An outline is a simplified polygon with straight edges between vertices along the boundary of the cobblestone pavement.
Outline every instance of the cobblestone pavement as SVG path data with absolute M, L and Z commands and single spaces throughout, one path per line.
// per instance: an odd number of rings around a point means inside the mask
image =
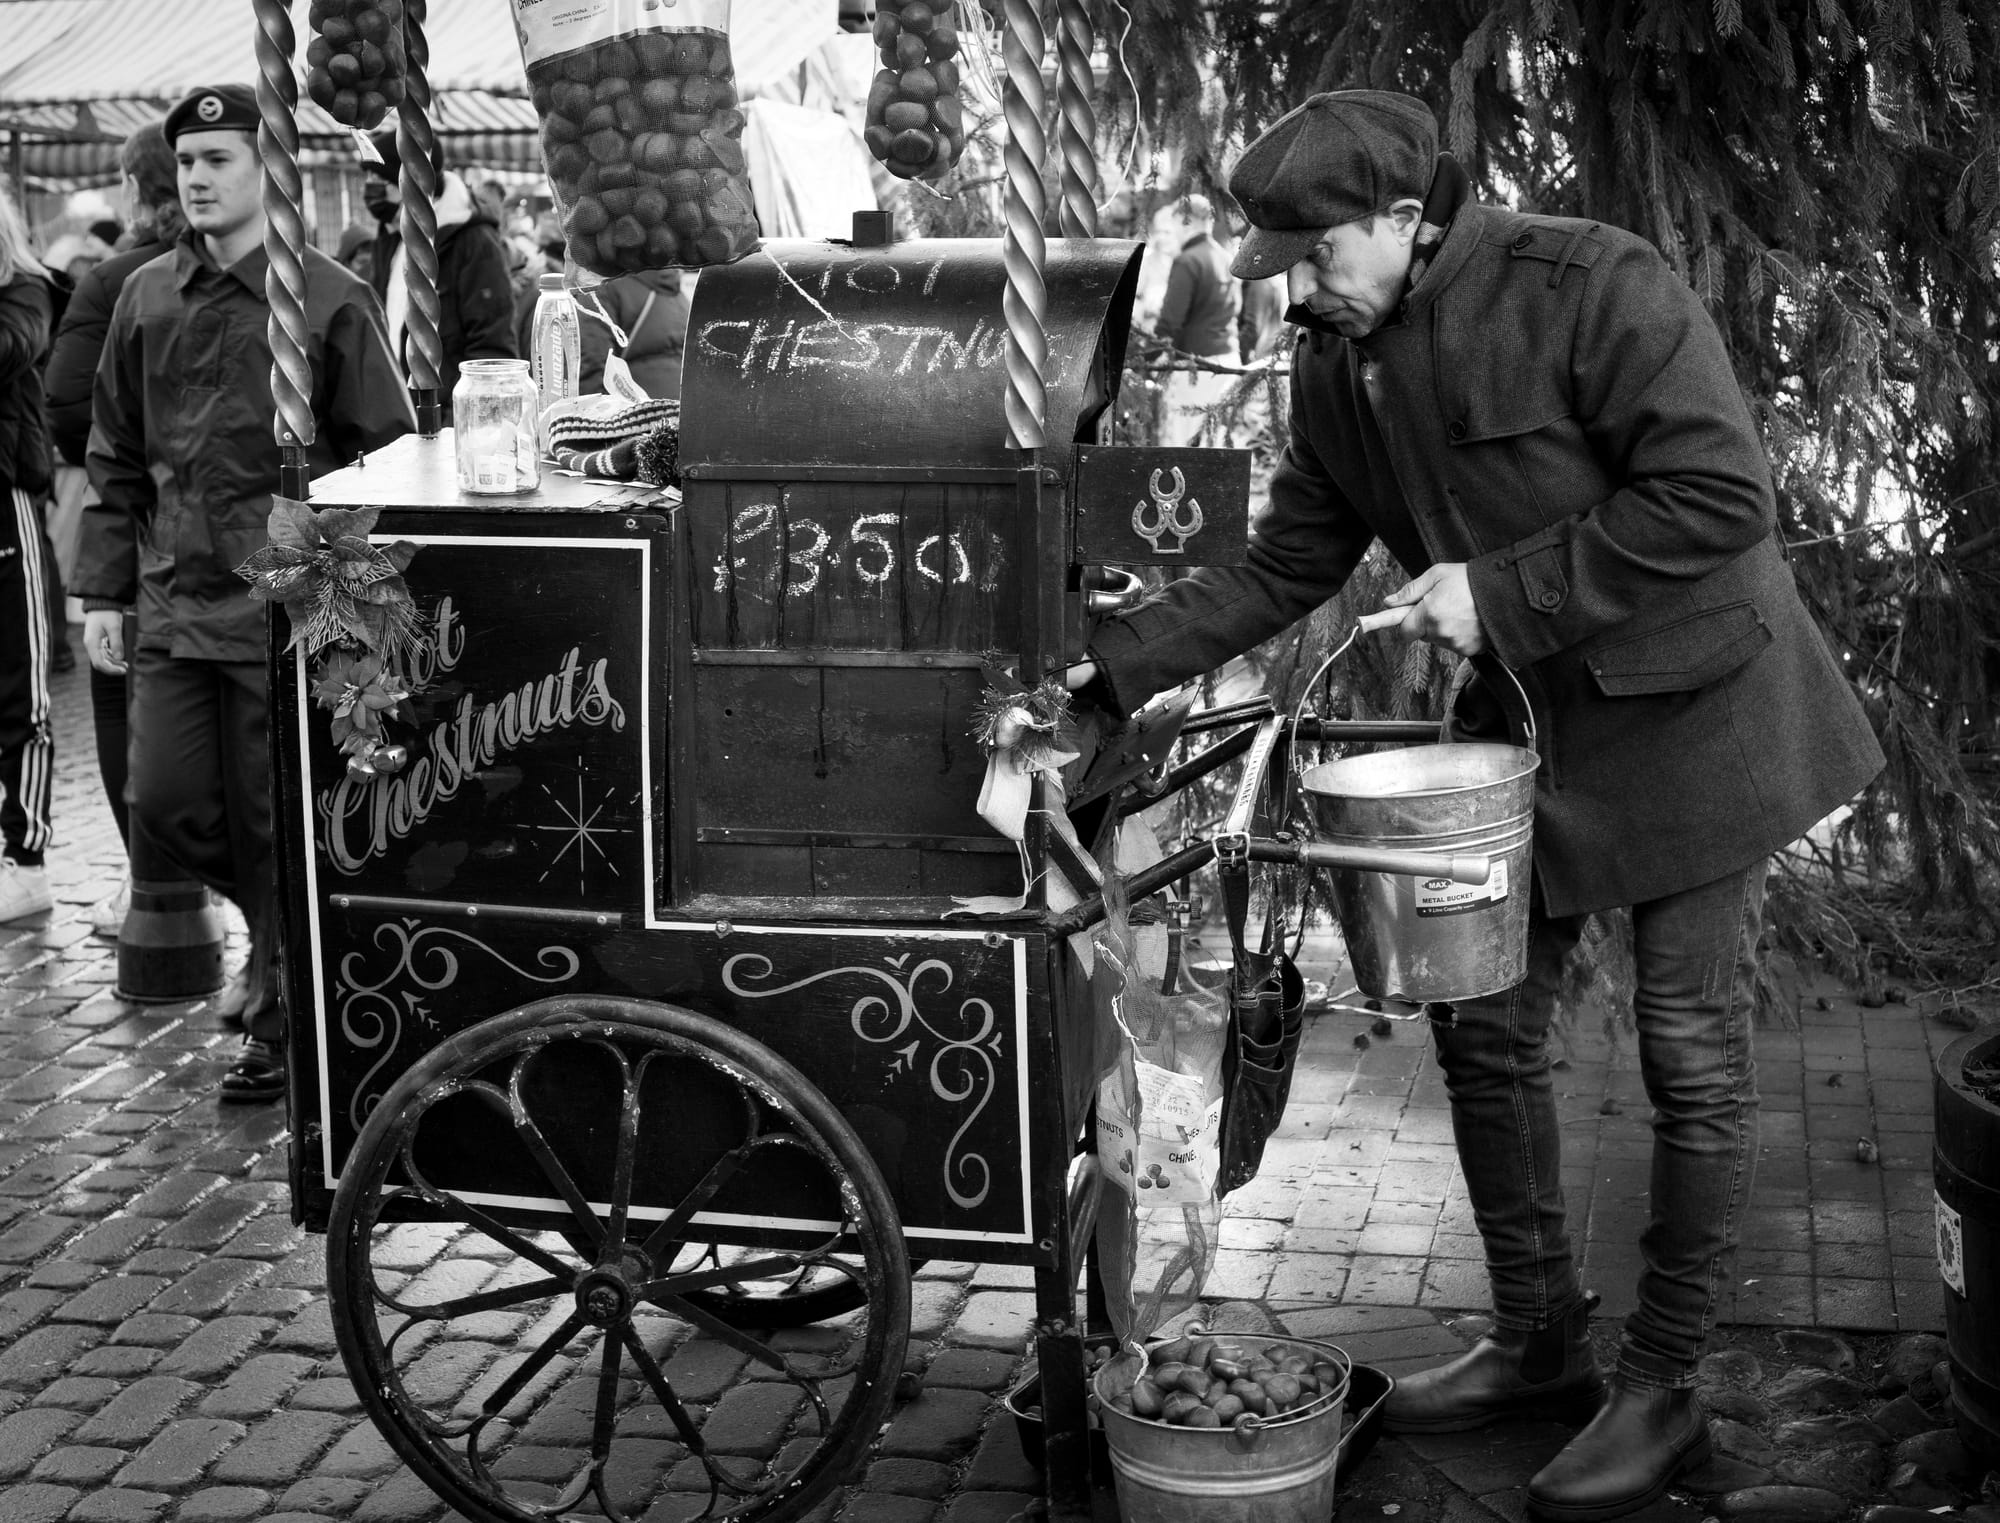
M 90 754 L 85 675 L 60 678 L 57 911 L 0 931 L 0 1523 L 225 1523 L 246 1519 L 426 1520 L 446 1513 L 368 1423 L 334 1350 L 322 1241 L 289 1225 L 283 1107 L 221 1108 L 213 1093 L 235 1044 L 201 1003 L 131 1007 L 113 998 L 114 952 L 87 936 L 86 910 L 116 886 L 123 864 Z M 1362 1019 L 1329 1014 L 1311 1026 L 1290 1117 L 1267 1153 L 1263 1177 L 1232 1198 L 1215 1292 L 1260 1302 L 1297 1331 L 1330 1337 L 1391 1374 L 1437 1361 L 1470 1335 L 1443 1314 L 1486 1304 L 1475 1233 L 1452 1159 L 1445 1102 L 1436 1069 L 1407 1027 L 1361 1045 Z M 1808 991 L 1799 1029 L 1761 1031 L 1766 1143 L 1730 1320 L 1906 1330 L 1941 1326 L 1930 1248 L 1927 1051 L 1949 1035 L 1906 1006 L 1864 1010 L 1836 991 Z M 926 1374 L 922 1395 L 895 1411 L 862 1478 L 822 1511 L 876 1523 L 997 1523 L 1027 1505 L 1037 1481 L 999 1396 L 1018 1374 L 1032 1303 L 1022 1271 L 932 1263 L 916 1280 L 910 1360 Z M 1593 1030 L 1578 1033 L 1563 1076 L 1570 1202 L 1584 1239 L 1587 1276 L 1615 1316 L 1629 1304 L 1646 1189 L 1646 1113 L 1630 1051 Z M 1362 1467 L 1339 1510 L 1345 1520 L 1401 1512 L 1400 1523 L 1520 1515 L 1520 1484 L 1562 1434 L 1506 1429 L 1496 1438 L 1417 1449 L 1386 1441 Z M 769 1454 L 791 1433 L 798 1397 L 746 1378 L 725 1358 L 685 1389 L 740 1434 L 741 1453 Z M 540 1325 L 501 1314 L 424 1352 L 425 1379 L 461 1394 L 515 1361 Z M 476 1287 L 495 1271 L 466 1237 L 412 1229 L 402 1241 L 399 1271 Z M 523 1436 L 508 1455 L 518 1474 L 561 1462 L 562 1443 Z M 631 1462 L 676 1484 L 685 1453 L 662 1438 Z M 652 1516 L 679 1519 L 699 1509 L 681 1489 Z M 1877 1143 L 1878 1164 L 1855 1161 L 1858 1135 Z M 1701 1514 L 1667 1503 L 1659 1517 Z

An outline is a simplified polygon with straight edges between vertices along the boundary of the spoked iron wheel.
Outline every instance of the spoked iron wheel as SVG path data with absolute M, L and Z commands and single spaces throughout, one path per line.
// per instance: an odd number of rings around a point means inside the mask
M 709 1289 L 689 1292 L 688 1300 L 732 1326 L 742 1329 L 785 1329 L 801 1327 L 843 1316 L 861 1307 L 867 1300 L 863 1278 L 852 1265 L 809 1264 L 771 1274 L 768 1255 L 760 1250 L 708 1245 L 689 1248 L 675 1264 L 676 1272 L 733 1270 L 739 1277 Z
M 366 1411 L 404 1460 L 443 1499 L 473 1519 L 526 1523 L 567 1514 L 780 1523 L 801 1515 L 848 1475 L 885 1417 L 902 1364 L 910 1310 L 909 1271 L 896 1207 L 874 1163 L 842 1117 L 792 1065 L 729 1026 L 679 1008 L 628 1000 L 563 997 L 512 1010 L 442 1043 L 411 1068 L 375 1108 L 342 1172 L 328 1230 L 328 1280 L 338 1346 Z M 789 1284 L 806 1286 L 838 1321 L 808 1334 L 752 1331 L 713 1309 L 715 1295 Z M 417 1272 L 397 1241 L 412 1219 L 458 1231 L 454 1252 Z M 734 1230 L 767 1232 L 789 1246 L 714 1250 L 710 1243 Z

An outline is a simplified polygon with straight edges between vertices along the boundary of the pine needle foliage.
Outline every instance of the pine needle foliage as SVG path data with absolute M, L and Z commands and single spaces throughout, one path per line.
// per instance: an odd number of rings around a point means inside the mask
M 1488 201 L 1611 223 L 1645 235 L 1699 294 L 1717 324 L 1770 452 L 1798 585 L 1868 707 L 1891 764 L 1857 807 L 1842 847 L 1868 886 L 1869 908 L 1842 899 L 1853 879 L 1814 854 L 1786 865 L 1776 904 L 1801 945 L 1839 953 L 1809 928 L 1872 924 L 1880 941 L 1883 874 L 1903 885 L 1905 902 L 1991 940 L 2000 836 L 1995 813 L 2000 695 L 2000 330 L 2000 4 L 1978 0 L 1091 0 L 1100 35 L 1122 46 L 1101 105 L 1108 160 L 1134 141 L 1185 166 L 1175 189 L 1221 190 L 1227 164 L 1248 138 L 1316 90 L 1367 87 L 1408 91 L 1435 107 L 1445 140 Z M 1435 671 L 1391 669 L 1388 655 L 1348 678 L 1347 704 L 1375 714 L 1428 710 L 1443 694 Z M 1312 654 L 1361 589 L 1352 589 L 1276 667 L 1311 671 Z

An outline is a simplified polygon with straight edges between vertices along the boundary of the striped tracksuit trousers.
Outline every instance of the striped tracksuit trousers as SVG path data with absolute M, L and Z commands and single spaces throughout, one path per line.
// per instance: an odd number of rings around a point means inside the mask
M 51 563 L 40 506 L 27 492 L 0 478 L 0 848 L 22 866 L 40 866 L 51 837 L 54 754 L 49 677 L 52 632 L 49 618 L 48 569 Z

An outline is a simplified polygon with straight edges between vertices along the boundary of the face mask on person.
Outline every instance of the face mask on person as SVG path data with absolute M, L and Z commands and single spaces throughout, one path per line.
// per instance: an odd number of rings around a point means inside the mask
M 370 179 L 364 187 L 363 196 L 364 205 L 377 221 L 386 224 L 394 220 L 399 213 L 399 197 L 393 188 L 382 182 Z

